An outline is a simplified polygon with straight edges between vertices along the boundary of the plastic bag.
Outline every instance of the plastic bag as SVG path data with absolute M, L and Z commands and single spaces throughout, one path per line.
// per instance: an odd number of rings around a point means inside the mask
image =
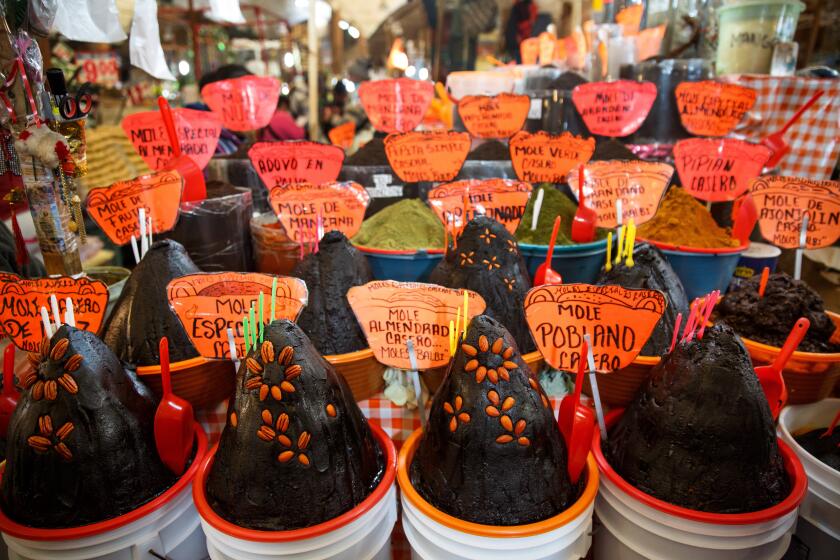
M 239 0 L 209 0 L 210 13 L 206 16 L 210 19 L 218 22 L 241 23 L 245 23 L 245 19 L 241 11 Z
M 52 29 L 70 40 L 97 43 L 112 43 L 124 41 L 127 37 L 119 21 L 115 0 L 61 0 L 58 4 Z
M 129 43 L 131 64 L 145 71 L 152 76 L 161 80 L 176 81 L 168 67 L 160 41 L 159 27 L 157 17 L 157 5 L 155 0 L 136 0 L 134 16 L 132 24 Z
M 35 33 L 41 35 L 47 35 L 53 25 L 58 7 L 58 0 L 30 0 L 28 6 L 28 17 L 31 30 Z

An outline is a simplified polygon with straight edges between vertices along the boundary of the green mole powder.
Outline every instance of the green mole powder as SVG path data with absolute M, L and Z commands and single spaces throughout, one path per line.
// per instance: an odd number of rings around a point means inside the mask
M 560 228 L 556 241 L 556 245 L 571 245 L 575 243 L 571 240 L 571 229 L 574 216 L 577 209 L 577 203 L 559 190 L 550 185 L 543 185 L 539 187 L 535 187 L 530 198 L 521 221 L 515 233 L 517 240 L 522 243 L 541 245 L 549 245 L 555 217 L 562 216 Z M 534 207 L 539 188 L 543 188 L 544 194 L 542 205 L 536 229 L 531 230 Z M 596 228 L 596 239 L 606 238 L 609 230 L 602 228 Z
M 419 199 L 404 199 L 381 210 L 363 222 L 361 229 L 352 239 L 353 244 L 379 249 L 402 250 L 437 248 L 443 248 L 444 238 L 443 224 L 429 207 Z

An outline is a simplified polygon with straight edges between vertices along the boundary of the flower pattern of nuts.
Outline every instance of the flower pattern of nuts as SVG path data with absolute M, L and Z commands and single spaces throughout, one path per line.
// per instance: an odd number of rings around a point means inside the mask
M 497 236 L 488 229 L 490 228 L 485 228 L 484 233 L 483 233 L 478 237 L 483 240 L 484 240 L 486 244 L 490 244 L 492 240 L 496 238 Z
M 477 383 L 482 383 L 486 379 L 495 384 L 501 379 L 505 381 L 510 381 L 510 372 L 518 368 L 517 364 L 510 360 L 514 352 L 512 347 L 505 347 L 503 338 L 497 338 L 491 346 L 485 334 L 478 337 L 477 347 L 464 343 L 461 350 L 470 358 L 463 367 L 466 372 L 475 372 L 475 379 Z
M 475 254 L 475 250 L 468 253 L 464 252 L 460 253 L 460 265 L 463 266 L 467 264 L 475 264 L 473 258 Z
M 37 452 L 42 453 L 48 452 L 52 449 L 56 453 L 65 461 L 71 461 L 73 457 L 72 452 L 65 442 L 75 428 L 72 422 L 66 422 L 58 429 L 54 431 L 52 417 L 48 415 L 41 415 L 38 420 L 38 433 L 31 436 L 27 439 L 27 444 Z
M 302 367 L 298 364 L 294 364 L 294 349 L 290 346 L 284 347 L 276 356 L 276 365 L 274 361 L 275 350 L 271 341 L 264 341 L 260 347 L 258 358 L 250 356 L 246 358 L 246 367 L 248 371 L 248 377 L 245 386 L 246 390 L 259 390 L 259 401 L 265 401 L 270 394 L 275 401 L 281 401 L 284 394 L 295 393 L 297 388 L 291 382 L 302 374 Z
M 79 389 L 78 385 L 72 374 L 80 368 L 82 363 L 82 358 L 81 354 L 75 354 L 64 360 L 69 346 L 69 339 L 65 338 L 59 339 L 50 351 L 48 338 L 42 341 L 39 353 L 29 353 L 28 360 L 33 369 L 22 376 L 21 383 L 25 390 L 31 390 L 32 399 L 36 401 L 44 400 L 53 401 L 57 399 L 60 388 L 65 390 L 68 394 L 74 395 L 78 393 Z
M 463 398 L 459 395 L 454 398 L 454 403 L 444 402 L 443 407 L 446 414 L 450 417 L 449 426 L 450 432 L 455 432 L 457 429 L 459 424 L 465 424 L 470 422 L 471 418 L 469 414 L 465 412 L 462 412 L 463 404 Z

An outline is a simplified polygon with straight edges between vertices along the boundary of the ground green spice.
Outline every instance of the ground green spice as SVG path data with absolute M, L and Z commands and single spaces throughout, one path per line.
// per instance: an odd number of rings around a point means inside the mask
M 531 244 L 546 245 L 550 242 L 555 216 L 562 216 L 561 224 L 556 241 L 556 245 L 572 245 L 571 230 L 574 215 L 577 209 L 577 203 L 559 190 L 549 184 L 545 184 L 540 187 L 535 186 L 519 226 L 516 231 L 515 236 L 519 242 Z M 533 216 L 533 208 L 540 188 L 544 188 L 544 196 L 536 230 L 530 230 Z M 606 237 L 609 230 L 602 228 L 596 228 L 596 239 L 602 239 Z
M 363 222 L 361 229 L 353 238 L 352 242 L 357 245 L 381 249 L 400 250 L 443 248 L 444 238 L 444 229 L 442 223 L 430 208 L 419 199 L 404 199 L 381 210 Z

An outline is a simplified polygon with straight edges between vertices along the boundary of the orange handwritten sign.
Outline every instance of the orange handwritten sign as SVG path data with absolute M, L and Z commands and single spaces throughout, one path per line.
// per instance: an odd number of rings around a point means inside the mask
M 655 290 L 630 289 L 619 286 L 596 286 L 584 284 L 553 285 L 536 286 L 527 293 L 524 305 L 526 320 L 537 346 L 548 363 L 557 370 L 574 371 L 577 367 L 584 335 L 589 334 L 597 372 L 608 373 L 627 367 L 640 352 L 663 313 L 667 304 L 663 294 Z
M 269 201 L 272 208 L 277 215 L 287 234 L 292 240 L 301 241 L 309 239 L 307 234 L 316 230 L 318 214 L 322 218 L 323 231 L 338 230 L 350 238 L 359 231 L 370 199 L 367 190 L 359 184 L 352 182 L 329 182 L 317 184 L 306 183 L 274 187 L 269 191 Z
M 264 323 L 269 324 L 270 318 L 272 284 L 275 276 L 258 273 L 223 272 L 219 273 L 198 273 L 174 279 L 167 286 L 167 295 L 170 307 L 179 319 L 193 344 L 201 356 L 210 359 L 230 359 L 227 327 L 233 330 L 238 358 L 245 355 L 243 320 L 253 304 L 256 313 L 255 320 L 259 323 L 258 307 L 261 292 L 264 298 Z M 296 320 L 308 299 L 307 287 L 303 281 L 294 277 L 277 276 L 277 288 L 275 300 L 275 319 Z
M 386 155 L 391 166 L 400 179 L 405 182 L 434 181 L 450 181 L 458 174 L 468 154 L 471 143 L 469 134 L 465 132 L 443 131 L 431 131 L 427 132 L 411 132 L 388 135 L 384 142 Z
M 613 160 L 590 162 L 585 167 L 585 178 L 584 191 L 587 206 L 594 209 L 598 215 L 598 226 L 608 228 L 618 226 L 615 207 L 616 200 L 621 198 L 623 222 L 625 224 L 632 218 L 637 226 L 646 222 L 654 216 L 658 208 L 664 191 L 669 183 L 674 171 L 673 167 L 667 164 L 654 162 Z M 568 182 L 574 193 L 578 191 L 578 174 L 576 170 L 568 174 Z
M 363 82 L 359 87 L 359 98 L 369 119 L 376 130 L 388 133 L 408 132 L 417 127 L 423 119 L 434 97 L 434 87 L 431 82 L 402 78 Z
M 553 63 L 555 58 L 556 36 L 552 33 L 545 31 L 538 36 L 538 46 L 539 48 L 538 57 L 540 65 L 548 65 Z
M 494 96 L 465 96 L 458 102 L 458 112 L 466 128 L 473 137 L 480 138 L 508 138 L 520 130 L 524 124 L 530 108 L 530 98 L 525 95 L 518 95 L 504 93 Z
M 532 133 L 520 131 L 510 139 L 510 153 L 513 167 L 519 179 L 534 183 L 546 182 L 557 183 L 564 182 L 569 171 L 579 165 L 588 162 L 595 150 L 595 138 L 583 138 L 565 132 L 560 135 L 551 135 L 543 131 Z
M 308 141 L 284 141 L 280 142 L 257 142 L 247 151 L 250 161 L 268 190 L 276 186 L 299 183 L 319 183 L 336 180 L 338 176 L 345 157 L 344 151 L 340 147 Z
M 691 133 L 700 136 L 724 136 L 733 130 L 755 103 L 758 92 L 750 88 L 738 85 L 712 81 L 702 81 L 700 82 L 683 82 L 677 85 L 675 92 L 676 100 L 682 125 Z
M 214 112 L 181 108 L 171 110 L 182 153 L 190 157 L 200 169 L 204 169 L 214 155 L 222 128 L 221 120 Z M 157 171 L 166 168 L 173 156 L 173 151 L 160 111 L 150 111 L 131 114 L 123 118 L 121 125 L 126 135 L 131 141 L 135 149 L 150 169 Z
M 531 183 L 495 178 L 482 180 L 474 179 L 459 181 L 438 186 L 430 190 L 428 194 L 429 204 L 444 224 L 453 224 L 457 229 L 463 226 L 476 215 L 486 215 L 502 223 L 511 234 L 515 232 L 523 215 L 532 190 Z M 464 209 L 465 198 L 469 207 Z
M 328 136 L 331 143 L 345 150 L 346 150 L 352 147 L 356 131 L 356 121 L 350 120 L 329 130 Z
M 654 83 L 645 81 L 641 82 L 629 80 L 618 80 L 611 82 L 595 82 L 578 85 L 572 91 L 572 100 L 590 132 L 594 134 L 612 137 L 622 137 L 634 133 L 646 119 L 658 92 Z
M 44 337 L 44 332 L 40 311 L 43 306 L 48 310 L 51 323 L 55 323 L 51 309 L 50 295 L 54 294 L 58 300 L 60 320 L 64 321 L 66 310 L 66 298 L 71 298 L 77 328 L 98 334 L 103 322 L 108 302 L 108 290 L 105 283 L 85 277 L 78 278 L 64 277 L 29 279 L 24 279 L 9 273 L 0 273 L 0 297 L 2 301 L 0 308 L 0 324 L 4 333 L 8 336 L 19 349 L 31 352 L 37 352 Z
M 643 4 L 634 4 L 626 7 L 617 12 L 615 16 L 615 21 L 622 26 L 622 35 L 627 36 L 635 35 L 639 32 L 644 9 Z
M 520 49 L 521 65 L 533 65 L 537 64 L 540 51 L 540 45 L 539 38 L 535 37 L 531 37 L 523 40 L 520 44 Z
M 84 204 L 89 215 L 115 244 L 124 245 L 129 242 L 132 236 L 140 237 L 140 229 L 138 219 L 138 210 L 144 207 L 147 216 L 151 216 L 153 233 L 160 233 L 171 230 L 177 221 L 179 205 L 184 181 L 178 171 L 170 170 L 141 176 L 128 181 L 120 181 L 106 187 L 91 189 Z
M 725 138 L 691 138 L 678 141 L 673 149 L 675 165 L 683 186 L 686 190 L 699 199 L 716 202 L 733 200 L 748 190 L 750 180 L 758 176 L 771 155 L 770 149 L 765 146 L 735 139 Z
M 832 245 L 840 236 L 840 182 L 824 180 L 820 181 L 803 178 L 779 176 L 762 176 L 752 180 L 749 188 L 759 214 L 759 226 L 763 237 L 771 243 L 781 248 L 793 249 L 799 247 L 800 232 L 804 216 L 808 215 L 808 223 L 806 235 L 806 249 L 816 249 Z
M 666 25 L 662 24 L 657 26 L 644 29 L 639 32 L 636 36 L 636 42 L 637 60 L 644 60 L 656 56 L 660 54 L 662 42 L 664 38 L 666 30 Z
M 201 93 L 203 99 L 214 113 L 221 117 L 224 127 L 234 131 L 247 131 L 260 129 L 268 125 L 277 107 L 281 86 L 280 81 L 273 77 L 263 76 L 245 76 L 237 78 L 219 81 L 208 84 L 202 88 Z
M 436 285 L 410 282 L 405 283 L 388 280 L 370 282 L 364 285 L 350 288 L 347 298 L 364 332 L 369 345 L 378 361 L 388 366 L 403 369 L 411 369 L 406 343 L 411 338 L 415 347 L 418 369 L 423 370 L 447 365 L 450 359 L 449 348 L 449 321 L 455 321 L 459 306 L 463 305 L 465 291 L 446 288 Z M 484 311 L 486 305 L 481 295 L 468 290 L 468 314 L 471 319 Z

